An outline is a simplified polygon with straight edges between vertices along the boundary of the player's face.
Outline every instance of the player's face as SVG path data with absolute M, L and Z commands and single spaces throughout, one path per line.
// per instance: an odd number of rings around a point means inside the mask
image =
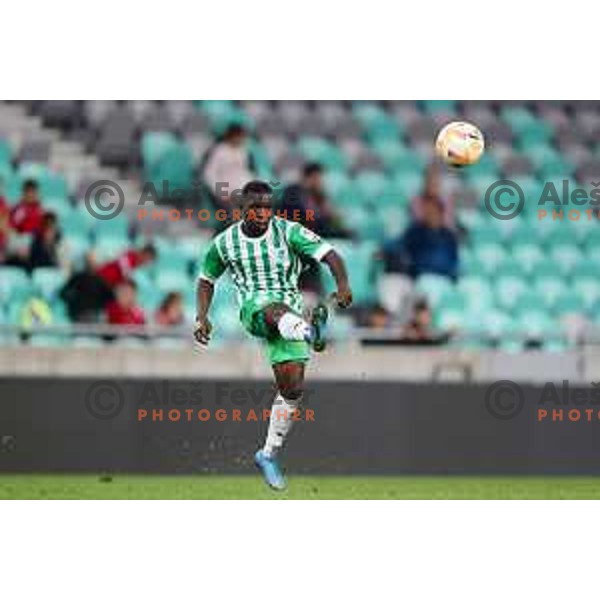
M 252 230 L 258 233 L 263 233 L 268 227 L 272 214 L 272 207 L 270 195 L 265 194 L 265 195 L 255 197 L 250 200 L 246 208 L 245 219 L 246 225 Z

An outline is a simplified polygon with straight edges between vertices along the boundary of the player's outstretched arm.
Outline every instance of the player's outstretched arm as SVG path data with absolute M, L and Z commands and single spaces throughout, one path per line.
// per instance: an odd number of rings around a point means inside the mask
M 326 263 L 336 282 L 337 290 L 335 295 L 337 303 L 340 308 L 348 308 L 352 303 L 352 294 L 350 286 L 346 267 L 342 257 L 334 250 L 332 249 L 323 256 L 322 262 Z
M 194 330 L 194 334 L 195 338 L 200 344 L 207 345 L 210 340 L 212 326 L 208 318 L 208 313 L 212 302 L 214 291 L 214 284 L 206 279 L 201 278 L 198 280 L 197 293 L 197 307 L 196 322 Z

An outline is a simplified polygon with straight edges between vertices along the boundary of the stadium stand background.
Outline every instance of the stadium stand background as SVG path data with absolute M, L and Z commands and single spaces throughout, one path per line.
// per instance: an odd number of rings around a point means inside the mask
M 488 150 L 479 164 L 459 172 L 442 169 L 443 195 L 454 199 L 457 220 L 466 232 L 460 246 L 460 273 L 456 282 L 436 275 L 424 275 L 415 282 L 416 290 L 428 298 L 437 328 L 461 333 L 451 344 L 471 348 L 495 347 L 516 353 L 530 346 L 558 352 L 583 342 L 600 320 L 600 281 L 596 257 L 600 246 L 599 221 L 537 220 L 535 200 L 546 182 L 568 180 L 587 189 L 600 173 L 600 102 L 508 102 L 402 101 L 398 102 L 44 101 L 0 103 L 0 177 L 8 204 L 18 201 L 24 180 L 38 180 L 43 208 L 57 214 L 62 235 L 61 250 L 63 268 L 37 268 L 30 274 L 14 266 L 0 266 L 1 345 L 63 346 L 70 345 L 97 347 L 107 343 L 136 347 L 148 342 L 126 332 L 110 343 L 94 332 L 72 326 L 58 293 L 71 271 L 80 268 L 86 251 L 93 249 L 100 263 L 151 240 L 159 250 L 157 262 L 134 273 L 140 302 L 150 317 L 166 293 L 177 290 L 183 294 L 186 320 L 194 318 L 195 275 L 215 223 L 137 219 L 143 181 L 168 181 L 183 188 L 198 180 L 203 157 L 229 123 L 242 123 L 251 133 L 249 144 L 257 176 L 287 184 L 296 180 L 304 163 L 314 161 L 324 165 L 327 194 L 356 236 L 337 243 L 348 261 L 358 309 L 377 306 L 386 300 L 381 282 L 386 277 L 377 254 L 384 241 L 400 234 L 410 222 L 410 201 L 421 192 L 427 167 L 431 163 L 434 137 L 440 126 L 456 117 L 474 122 L 485 133 Z M 524 213 L 511 221 L 495 220 L 486 212 L 481 198 L 490 184 L 501 177 L 519 182 L 528 197 Z M 126 194 L 125 210 L 116 218 L 104 221 L 92 218 L 81 202 L 89 183 L 99 180 L 117 181 Z M 217 326 L 216 343 L 243 338 L 232 293 L 227 283 L 218 288 L 213 319 Z M 363 332 L 355 315 L 335 318 L 333 335 L 340 340 Z M 189 326 L 158 337 L 151 342 L 165 348 L 189 344 Z M 36 298 L 44 300 L 51 312 L 24 326 L 23 307 Z M 11 233 L 12 248 L 28 245 L 28 238 Z M 396 323 L 379 333 L 394 335 Z

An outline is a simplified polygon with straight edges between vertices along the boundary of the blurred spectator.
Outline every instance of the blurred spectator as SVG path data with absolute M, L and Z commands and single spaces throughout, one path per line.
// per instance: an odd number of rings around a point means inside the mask
M 146 320 L 144 311 L 137 303 L 137 289 L 135 283 L 130 280 L 125 280 L 116 287 L 115 294 L 115 298 L 107 307 L 106 311 L 107 323 L 114 325 L 144 325 Z
M 60 233 L 58 226 L 57 218 L 54 213 L 48 212 L 43 215 L 40 228 L 34 235 L 30 246 L 28 266 L 31 271 L 40 267 L 55 267 L 59 266 L 59 260 L 58 247 L 60 239 Z
M 229 197 L 234 190 L 241 190 L 246 183 L 255 177 L 252 157 L 246 145 L 247 133 L 244 127 L 239 124 L 230 124 L 226 130 L 220 140 L 211 148 L 207 152 L 204 159 L 203 177 L 211 192 L 214 197 L 218 208 L 226 208 L 230 206 Z
M 98 322 L 106 305 L 113 297 L 110 287 L 96 272 L 96 263 L 94 254 L 90 253 L 86 256 L 84 269 L 73 274 L 61 290 L 60 296 L 66 305 L 70 319 L 75 322 L 91 323 Z
M 177 326 L 183 324 L 184 320 L 183 305 L 183 298 L 180 292 L 170 292 L 165 297 L 161 303 L 155 315 L 155 321 L 157 325 L 164 326 Z
M 319 163 L 310 163 L 304 166 L 301 182 L 289 186 L 284 190 L 282 200 L 278 210 L 287 212 L 287 219 L 296 220 L 319 235 L 325 237 L 347 238 L 352 236 L 352 232 L 345 227 L 340 216 L 335 210 L 327 196 L 323 184 L 323 169 Z M 295 211 L 299 218 L 295 218 Z
M 372 329 L 376 329 L 380 330 L 387 329 L 391 325 L 392 321 L 392 317 L 388 311 L 381 305 L 377 305 L 369 311 L 366 322 L 366 326 Z
M 121 256 L 100 266 L 97 271 L 99 276 L 112 288 L 128 280 L 133 270 L 137 269 L 154 261 L 157 255 L 156 249 L 153 245 L 149 244 L 140 249 L 133 249 L 126 252 Z
M 433 317 L 430 306 L 426 299 L 421 298 L 416 301 L 413 307 L 413 315 L 403 329 L 402 337 L 403 341 L 416 344 L 423 343 L 427 344 L 444 343 L 448 341 L 450 337 L 450 333 L 435 331 L 433 327 Z
M 414 197 L 411 203 L 411 210 L 414 221 L 423 221 L 425 208 L 424 203 L 429 199 L 437 200 L 443 205 L 444 211 L 444 225 L 452 230 L 456 227 L 454 205 L 453 199 L 442 196 L 441 191 L 440 169 L 438 163 L 432 163 L 426 171 L 423 189 L 421 195 Z
M 23 193 L 19 202 L 12 208 L 10 217 L 11 227 L 19 233 L 29 233 L 34 234 L 41 228 L 44 211 L 41 204 L 38 193 L 38 184 L 33 180 L 26 180 L 23 185 Z
M 420 220 L 412 224 L 402 236 L 385 244 L 384 249 L 384 256 L 386 263 L 386 270 L 394 272 L 405 272 L 414 278 L 426 273 L 442 275 L 455 279 L 458 273 L 458 240 L 455 232 L 444 224 L 444 206 L 439 199 L 428 197 L 422 200 L 422 216 Z
M 414 304 L 412 316 L 404 328 L 404 338 L 411 340 L 421 340 L 429 338 L 431 334 L 431 328 L 433 319 L 429 305 L 425 299 L 419 299 Z

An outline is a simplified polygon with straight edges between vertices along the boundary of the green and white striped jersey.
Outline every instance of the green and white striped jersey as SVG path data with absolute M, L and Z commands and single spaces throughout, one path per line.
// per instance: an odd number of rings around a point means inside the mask
M 243 233 L 241 221 L 232 225 L 213 239 L 205 257 L 200 277 L 214 283 L 228 268 L 238 294 L 238 300 L 243 314 L 248 314 L 268 304 L 275 302 L 283 302 L 295 311 L 302 312 L 302 296 L 298 289 L 298 278 L 302 269 L 301 256 L 307 256 L 319 261 L 332 249 L 331 245 L 300 224 L 277 217 L 272 217 L 267 230 L 261 237 L 249 237 Z

